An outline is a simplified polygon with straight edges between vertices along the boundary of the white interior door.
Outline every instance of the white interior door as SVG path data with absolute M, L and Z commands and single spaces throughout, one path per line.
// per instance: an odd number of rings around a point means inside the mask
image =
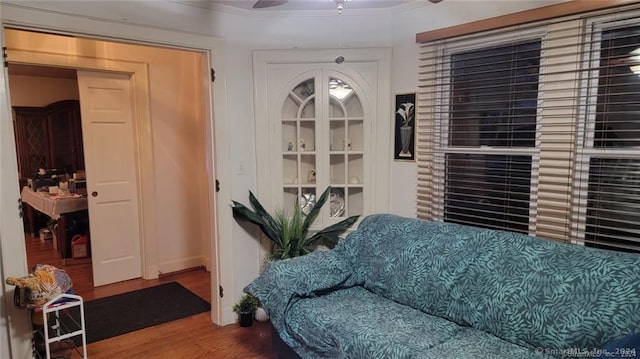
M 99 72 L 78 71 L 78 78 L 87 182 L 88 204 L 90 216 L 90 235 L 92 255 L 94 286 L 98 286 L 125 280 L 141 277 L 141 249 L 138 210 L 137 179 L 134 135 L 134 100 L 132 96 L 132 86 L 129 75 Z

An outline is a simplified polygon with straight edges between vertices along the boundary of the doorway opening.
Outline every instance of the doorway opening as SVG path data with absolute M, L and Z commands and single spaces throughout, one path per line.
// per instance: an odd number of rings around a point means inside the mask
M 85 291 L 84 285 L 92 287 L 91 253 L 89 229 L 89 215 L 87 205 L 84 155 L 77 74 L 74 69 L 16 64 L 9 64 L 8 71 L 11 92 L 19 181 L 23 206 L 23 224 L 29 269 L 42 262 L 67 268 L 77 277 L 83 276 L 76 290 Z
M 212 146 L 211 139 L 206 137 L 210 109 L 208 88 L 203 87 L 203 78 L 208 78 L 208 59 L 205 53 L 193 51 L 70 37 L 10 29 L 5 29 L 9 64 L 46 67 L 53 69 L 64 69 L 129 74 L 135 94 L 135 157 L 138 183 L 131 187 L 140 203 L 139 212 L 143 218 L 140 224 L 143 274 L 144 279 L 154 279 L 160 275 L 204 267 L 208 269 L 215 265 L 211 252 L 211 237 L 215 234 L 210 208 L 209 178 L 207 162 Z M 103 222 L 103 228 L 112 229 L 119 224 L 96 218 L 96 213 L 89 212 L 89 223 Z M 122 246 L 110 249 L 92 245 L 91 252 L 110 250 L 117 252 Z M 90 142 L 94 146 L 110 136 L 106 133 Z M 97 150 L 107 158 L 111 152 L 107 147 Z M 10 91 L 15 82 L 9 78 Z M 89 188 L 89 193 L 100 192 Z

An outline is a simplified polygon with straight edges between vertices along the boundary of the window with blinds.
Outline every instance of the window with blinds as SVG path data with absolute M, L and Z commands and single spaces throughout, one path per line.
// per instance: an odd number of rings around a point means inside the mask
M 578 244 L 621 250 L 640 251 L 640 3 L 610 9 L 421 44 L 417 115 L 418 217 L 514 231 Z
M 506 229 L 528 233 L 530 194 L 532 172 L 532 156 L 535 151 L 536 120 L 541 39 L 526 42 L 486 47 L 470 50 L 453 50 L 445 60 L 445 66 L 450 68 L 450 76 L 443 78 L 445 85 L 451 89 L 449 109 L 443 116 L 440 135 L 443 139 L 436 150 L 444 154 L 444 221 L 454 222 L 492 228 Z M 525 154 L 512 156 L 509 151 L 517 147 Z
M 583 137 L 581 148 L 578 154 L 580 166 L 576 184 L 578 188 L 576 202 L 586 207 L 578 218 L 580 236 L 586 245 L 601 248 L 638 251 L 640 241 L 640 18 L 614 21 L 588 23 L 592 30 L 585 43 L 589 58 L 586 76 L 590 85 L 582 91 L 586 98 L 585 124 L 582 133 Z

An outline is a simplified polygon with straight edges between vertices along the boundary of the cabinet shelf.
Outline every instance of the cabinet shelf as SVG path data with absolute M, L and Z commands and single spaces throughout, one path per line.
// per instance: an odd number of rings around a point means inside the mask
M 329 117 L 328 120 L 331 121 L 362 121 L 365 119 L 362 117 L 345 117 L 341 118 L 337 117 Z
M 359 150 L 355 151 L 357 150 L 348 151 L 341 150 L 337 151 L 330 151 L 329 153 L 332 155 L 346 155 L 363 155 L 364 153 L 364 151 Z
M 298 155 L 315 155 L 316 153 L 316 151 L 285 151 L 287 152 L 282 152 L 283 157 L 293 155 L 293 156 Z M 354 152 L 351 153 L 355 153 L 355 150 Z

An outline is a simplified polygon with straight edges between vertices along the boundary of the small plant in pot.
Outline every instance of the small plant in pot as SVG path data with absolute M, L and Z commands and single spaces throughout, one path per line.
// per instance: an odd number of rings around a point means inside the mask
M 250 327 L 253 323 L 253 316 L 255 311 L 258 307 L 259 303 L 258 299 L 251 295 L 245 294 L 241 298 L 232 308 L 234 312 L 238 313 L 239 323 L 240 327 Z

